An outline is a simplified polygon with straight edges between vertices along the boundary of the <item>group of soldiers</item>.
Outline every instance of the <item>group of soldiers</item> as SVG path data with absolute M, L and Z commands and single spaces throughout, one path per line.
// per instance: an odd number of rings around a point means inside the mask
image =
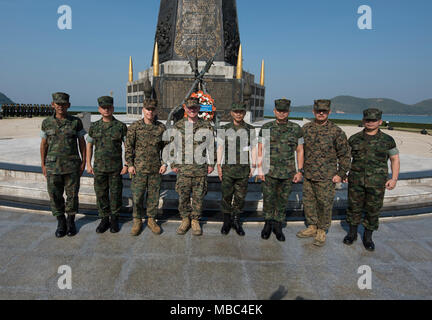
M 367 250 L 375 250 L 371 232 L 378 230 L 379 214 L 383 204 L 385 189 L 391 190 L 395 188 L 399 173 L 399 157 L 395 142 L 391 137 L 380 130 L 382 112 L 377 109 L 365 109 L 363 121 L 364 130 L 348 139 L 343 131 L 328 119 L 331 109 L 331 100 L 316 100 L 313 108 L 314 120 L 302 127 L 288 120 L 291 102 L 287 99 L 276 100 L 274 111 L 276 120 L 266 123 L 256 136 L 254 127 L 244 121 L 246 106 L 243 102 L 231 105 L 231 121 L 221 128 L 232 133 L 218 139 L 217 148 L 203 148 L 195 136 L 204 130 L 213 135 L 214 129 L 210 122 L 199 118 L 200 105 L 198 98 L 188 98 L 183 106 L 186 117 L 174 124 L 174 129 L 181 137 L 177 158 L 168 161 L 163 155 L 172 139 L 168 141 L 164 135 L 167 129 L 164 124 L 156 120 L 158 105 L 157 100 L 144 100 L 142 118 L 128 127 L 113 116 L 114 106 L 113 98 L 106 96 L 98 98 L 99 111 L 103 118 L 91 124 L 87 137 L 87 146 L 84 139 L 86 133 L 80 120 L 68 114 L 69 94 L 54 92 L 52 106 L 56 113 L 43 121 L 41 132 L 41 159 L 43 172 L 46 177 L 52 212 L 58 221 L 56 237 L 76 235 L 75 216 L 78 210 L 78 197 L 80 177 L 87 166 L 87 173 L 94 175 L 94 187 L 101 220 L 95 232 L 102 233 L 109 229 L 113 234 L 119 231 L 118 219 L 122 203 L 122 175 L 128 173 L 132 176 L 133 220 L 131 235 L 138 236 L 142 230 L 144 213 L 148 216 L 147 225 L 155 235 L 163 232 L 156 220 L 158 209 L 162 176 L 170 165 L 177 177 L 175 189 L 179 196 L 178 210 L 182 220 L 176 234 L 183 235 L 191 228 L 194 236 L 203 235 L 200 223 L 204 198 L 207 193 L 207 177 L 216 167 L 222 189 L 221 210 L 223 214 L 222 234 L 227 235 L 232 227 L 240 237 L 245 235 L 240 219 L 246 197 L 249 178 L 255 174 L 262 181 L 263 207 L 265 223 L 261 233 L 262 239 L 268 239 L 273 231 L 278 241 L 286 241 L 282 230 L 286 215 L 286 208 L 293 183 L 303 182 L 303 204 L 307 228 L 296 233 L 299 238 L 313 237 L 315 246 L 324 246 L 331 223 L 336 183 L 348 182 L 348 202 L 347 219 L 349 231 L 343 242 L 349 246 L 357 239 L 358 225 L 363 222 L 364 229 L 363 244 Z M 235 162 L 225 161 L 233 142 L 235 146 Z M 195 159 L 198 155 L 208 159 L 214 157 L 216 162 L 184 161 L 188 158 Z M 240 130 L 247 133 L 246 146 L 237 137 Z M 249 154 L 246 160 L 240 161 L 241 152 L 246 150 Z M 388 162 L 390 158 L 392 178 L 388 180 Z M 125 161 L 121 160 L 123 144 L 125 151 Z M 265 169 L 265 159 L 269 159 L 269 167 Z M 66 202 L 62 196 L 66 190 Z
M 34 116 L 47 116 L 52 115 L 54 111 L 50 105 L 26 104 L 3 104 L 2 107 L 2 118 L 13 117 L 28 117 L 30 118 Z

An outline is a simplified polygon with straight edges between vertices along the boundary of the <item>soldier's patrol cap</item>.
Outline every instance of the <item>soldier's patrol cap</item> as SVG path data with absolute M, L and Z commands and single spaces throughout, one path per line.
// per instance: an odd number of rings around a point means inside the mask
M 53 102 L 57 104 L 64 104 L 69 103 L 69 100 L 70 96 L 66 93 L 61 92 L 57 92 L 52 94 Z
M 281 99 L 275 100 L 275 106 L 276 110 L 281 111 L 289 111 L 291 103 L 291 101 L 287 99 L 283 98 L 285 99 Z
M 239 103 L 233 103 L 231 106 L 231 111 L 246 111 L 246 104 L 242 102 L 237 102 Z
M 158 104 L 158 101 L 154 99 L 145 99 L 143 103 L 143 107 L 147 109 L 148 108 L 155 108 L 153 109 L 157 108 Z
M 382 118 L 382 111 L 378 109 L 374 108 L 370 108 L 363 111 L 363 120 L 376 120 L 374 121 L 381 120 Z
M 323 99 L 319 99 L 321 100 L 315 100 L 314 103 L 314 110 L 316 111 L 321 110 L 325 110 L 330 111 L 331 107 L 330 109 L 331 104 L 331 100 Z
M 113 97 L 109 96 L 103 96 L 98 98 L 98 105 L 101 107 L 108 106 L 112 106 L 114 105 L 114 101 Z
M 186 107 L 200 107 L 199 99 L 198 98 L 190 97 L 186 100 Z

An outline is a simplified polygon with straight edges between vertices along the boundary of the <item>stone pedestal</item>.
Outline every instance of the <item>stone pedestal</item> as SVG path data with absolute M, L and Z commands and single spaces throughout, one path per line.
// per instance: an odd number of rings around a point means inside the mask
M 203 69 L 207 61 L 215 56 L 214 63 L 204 78 L 207 91 L 215 101 L 217 112 L 221 117 L 222 122 L 230 120 L 229 111 L 232 103 L 237 103 L 243 100 L 243 90 L 246 83 L 250 85 L 252 92 L 250 103 L 253 114 L 251 119 L 259 120 L 263 118 L 264 108 L 265 88 L 256 83 L 254 75 L 243 71 L 243 79 L 235 79 L 240 39 L 237 15 L 236 0 L 161 0 L 155 40 L 158 44 L 159 66 L 159 73 L 158 77 L 153 77 L 153 67 L 139 73 L 139 80 L 127 84 L 127 116 L 139 118 L 144 98 L 144 83 L 148 78 L 153 88 L 153 95 L 159 102 L 159 119 L 166 120 L 170 111 L 182 102 L 194 82 L 195 76 L 189 63 L 197 58 L 199 72 Z

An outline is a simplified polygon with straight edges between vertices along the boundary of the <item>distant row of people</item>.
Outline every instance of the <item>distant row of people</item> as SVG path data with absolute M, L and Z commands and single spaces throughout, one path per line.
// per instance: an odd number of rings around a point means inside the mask
M 3 104 L 2 107 L 2 113 L 3 118 L 10 117 L 28 117 L 30 118 L 34 116 L 48 116 L 53 115 L 55 111 L 50 105 L 28 104 Z

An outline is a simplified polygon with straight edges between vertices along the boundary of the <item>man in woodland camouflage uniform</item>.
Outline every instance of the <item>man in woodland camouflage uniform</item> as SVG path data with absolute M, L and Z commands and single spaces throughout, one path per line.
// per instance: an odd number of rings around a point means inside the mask
M 84 137 L 86 133 L 80 119 L 69 115 L 66 110 L 70 107 L 69 99 L 69 95 L 65 93 L 59 92 L 53 94 L 52 106 L 55 111 L 54 115 L 45 119 L 42 123 L 41 130 L 41 143 L 40 147 L 41 159 L 41 165 L 43 173 L 47 179 L 47 187 L 51 206 L 52 214 L 57 217 L 58 223 L 57 229 L 55 233 L 56 237 L 72 236 L 76 234 L 75 217 L 78 210 L 78 196 L 80 185 L 80 178 L 85 168 L 86 150 Z M 66 191 L 66 204 L 63 195 L 64 191 Z M 78 150 L 78 144 L 81 155 L 81 159 Z M 66 220 L 64 213 L 68 215 Z
M 96 230 L 97 233 L 103 233 L 109 228 L 111 233 L 117 233 L 119 230 L 118 220 L 120 211 L 122 204 L 122 192 L 123 188 L 122 175 L 127 173 L 127 166 L 122 166 L 122 144 L 126 140 L 127 128 L 125 124 L 113 117 L 114 107 L 114 102 L 112 97 L 108 96 L 98 98 L 99 111 L 103 118 L 91 124 L 87 138 L 87 170 L 89 174 L 94 174 L 94 188 L 96 195 L 99 214 L 101 221 Z M 92 166 L 91 161 L 93 153 L 93 144 L 95 147 L 95 155 L 94 166 Z
M 162 230 L 155 220 L 158 210 L 162 174 L 166 173 L 167 164 L 162 161 L 162 153 L 165 143 L 162 139 L 163 134 L 166 129 L 164 124 L 155 120 L 157 112 L 157 100 L 145 100 L 143 104 L 143 119 L 133 123 L 128 129 L 125 152 L 126 161 L 129 167 L 129 172 L 132 176 L 132 180 L 131 189 L 133 197 L 133 225 L 131 231 L 131 235 L 138 236 L 142 228 L 142 220 L 144 216 L 144 208 L 143 203 L 147 192 L 146 209 L 146 213 L 148 217 L 147 225 L 154 234 L 160 234 Z
M 207 193 L 208 182 L 207 181 L 207 175 L 213 172 L 214 168 L 211 164 L 215 162 L 215 155 L 213 129 L 210 123 L 199 118 L 198 115 L 200 108 L 199 99 L 195 98 L 189 98 L 184 107 L 186 117 L 176 123 L 174 129 L 181 135 L 181 152 L 178 161 L 172 164 L 173 171 L 177 174 L 176 191 L 179 196 L 179 204 L 178 209 L 183 221 L 177 230 L 177 234 L 184 235 L 192 225 L 192 234 L 198 236 L 202 235 L 202 231 L 199 222 L 202 212 L 203 199 Z M 205 134 L 205 142 L 201 143 L 207 145 L 214 152 L 199 152 L 200 148 L 200 144 L 196 135 L 199 132 Z M 202 163 L 197 162 L 197 157 L 203 159 Z
M 304 135 L 304 166 L 303 203 L 307 226 L 307 229 L 298 232 L 297 236 L 301 238 L 311 237 L 315 237 L 313 244 L 319 246 L 324 246 L 326 238 L 326 233 L 331 225 L 333 204 L 335 193 L 335 184 L 343 181 L 346 177 L 349 170 L 351 157 L 347 140 L 345 133 L 337 126 L 327 119 L 329 118 L 331 100 L 316 100 L 313 109 L 315 120 L 304 125 L 303 129 Z
M 221 128 L 224 130 L 224 137 L 218 137 L 218 167 L 217 165 L 219 179 L 221 180 L 222 198 L 222 210 L 224 222 L 221 230 L 221 234 L 228 235 L 232 225 L 239 236 L 244 236 L 245 234 L 240 222 L 240 215 L 243 209 L 247 192 L 249 178 L 253 175 L 256 167 L 256 161 L 255 130 L 253 126 L 245 122 L 244 118 L 246 114 L 246 105 L 243 103 L 234 103 L 231 107 L 231 113 L 232 121 Z M 230 150 L 234 151 L 231 160 L 230 157 Z M 250 165 L 250 158 L 252 158 L 252 165 Z M 224 154 L 224 162 L 221 162 Z
M 363 221 L 364 230 L 363 243 L 366 249 L 370 251 L 374 250 L 375 246 L 372 240 L 372 232 L 378 230 L 379 222 L 379 212 L 383 205 L 385 189 L 392 190 L 396 187 L 400 167 L 399 152 L 392 137 L 382 132 L 379 128 L 382 123 L 382 111 L 377 109 L 372 108 L 363 111 L 363 120 L 364 130 L 350 137 L 349 142 L 352 152 L 352 161 L 351 168 L 348 179 L 348 199 L 347 222 L 350 227 L 349 232 L 342 242 L 350 246 L 357 238 L 357 232 L 358 226 L 362 221 L 363 210 L 366 213 Z M 388 180 L 388 161 L 390 158 L 392 173 L 392 178 Z
M 286 217 L 286 208 L 292 188 L 292 182 L 297 183 L 301 181 L 303 170 L 303 132 L 299 125 L 288 120 L 291 101 L 287 99 L 275 100 L 275 106 L 274 113 L 277 120 L 263 124 L 259 137 L 258 153 L 259 159 L 263 159 L 259 164 L 259 177 L 263 182 L 262 186 L 263 192 L 265 224 L 261 234 L 262 239 L 269 239 L 272 229 L 278 241 L 285 241 L 285 237 L 282 231 L 282 225 L 285 221 Z M 268 173 L 263 172 L 263 166 L 267 159 L 270 160 Z M 263 148 L 266 144 L 270 144 L 269 148 L 270 154 L 265 154 Z M 296 171 L 295 154 L 297 154 L 298 171 Z M 266 138 L 265 130 L 270 130 L 270 136 Z

